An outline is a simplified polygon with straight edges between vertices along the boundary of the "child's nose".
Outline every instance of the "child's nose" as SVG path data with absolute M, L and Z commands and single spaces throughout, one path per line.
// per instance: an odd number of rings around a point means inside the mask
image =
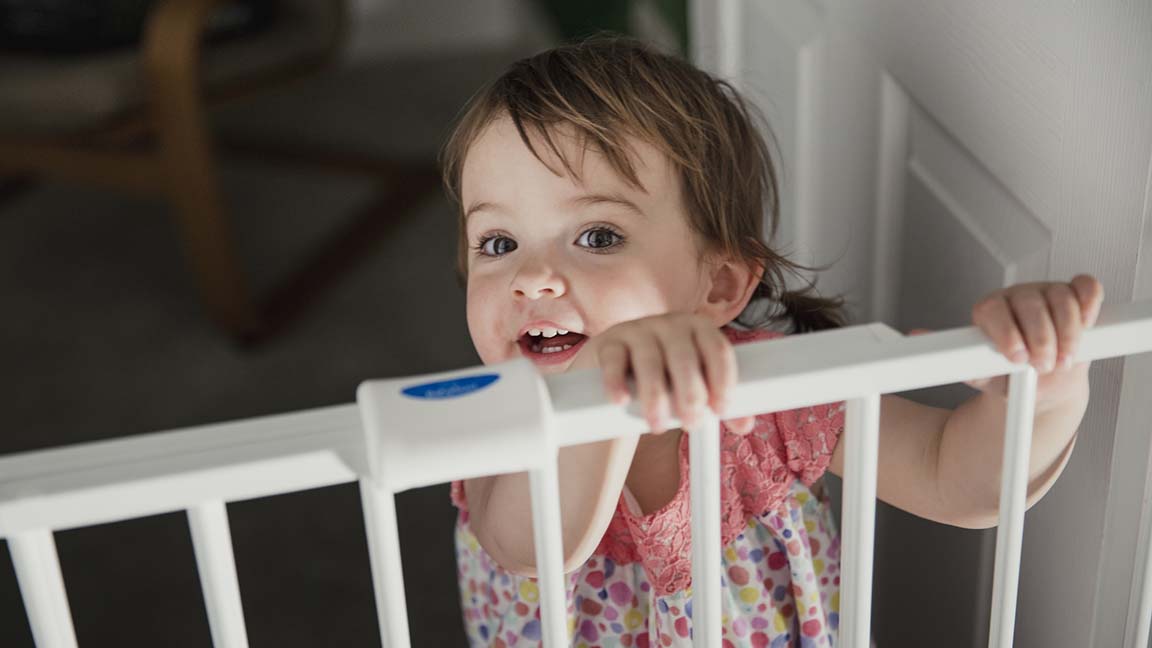
M 512 289 L 516 297 L 523 297 L 534 300 L 546 297 L 558 297 L 566 293 L 566 282 L 555 269 L 543 264 L 525 264 L 517 273 L 512 282 Z

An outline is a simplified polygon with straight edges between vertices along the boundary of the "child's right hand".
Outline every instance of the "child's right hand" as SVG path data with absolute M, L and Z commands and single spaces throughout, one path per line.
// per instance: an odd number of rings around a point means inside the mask
M 593 337 L 573 360 L 571 368 L 600 368 L 608 397 L 615 403 L 626 404 L 631 398 L 627 383 L 628 376 L 633 377 L 640 408 L 653 432 L 660 433 L 672 427 L 670 418 L 673 413 L 686 427 L 691 427 L 708 408 L 721 417 L 725 414 L 727 391 L 737 382 L 737 365 L 732 345 L 718 328 L 702 315 L 671 313 L 620 323 Z M 726 421 L 729 429 L 739 434 L 750 433 L 754 422 L 753 416 Z

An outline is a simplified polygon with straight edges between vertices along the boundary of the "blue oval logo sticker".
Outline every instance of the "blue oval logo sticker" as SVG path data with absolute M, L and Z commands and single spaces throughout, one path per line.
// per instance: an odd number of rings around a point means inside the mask
M 401 393 L 412 398 L 429 399 L 446 399 L 464 396 L 486 388 L 497 381 L 501 377 L 497 374 L 482 374 L 480 375 L 470 376 L 412 386 L 403 389 Z

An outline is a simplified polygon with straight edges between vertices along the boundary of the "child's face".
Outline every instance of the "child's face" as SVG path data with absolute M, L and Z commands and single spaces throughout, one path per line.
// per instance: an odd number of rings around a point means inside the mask
M 581 175 L 582 183 L 550 171 L 527 149 L 511 121 L 506 118 L 494 122 L 469 149 L 462 171 L 461 196 L 466 215 L 468 253 L 467 314 L 471 337 L 483 362 L 490 364 L 525 355 L 546 373 L 564 371 L 579 350 L 616 323 L 669 312 L 696 312 L 707 296 L 706 273 L 683 210 L 678 179 L 666 157 L 651 145 L 632 139 L 636 172 L 646 192 L 630 186 L 600 153 L 589 150 L 581 158 L 574 139 L 558 133 L 552 137 Z M 536 148 L 553 169 L 565 169 L 542 140 L 533 140 Z M 631 202 L 640 213 L 615 200 Z

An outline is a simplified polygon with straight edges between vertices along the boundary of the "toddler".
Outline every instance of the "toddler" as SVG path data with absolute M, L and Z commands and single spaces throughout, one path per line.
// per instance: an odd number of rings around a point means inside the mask
M 446 186 L 460 206 L 459 267 L 467 286 L 467 317 L 473 343 L 485 364 L 526 356 L 545 374 L 598 366 L 610 398 L 621 404 L 635 398 L 654 433 L 561 449 L 559 469 L 569 628 L 574 647 L 689 646 L 693 618 L 687 442 L 670 418 L 689 425 L 708 410 L 725 419 L 725 393 L 737 378 L 732 345 L 843 325 L 842 301 L 816 296 L 813 283 L 798 291 L 785 290 L 785 276 L 805 268 L 774 252 L 764 241 L 766 213 L 771 235 L 777 224 L 777 187 L 769 151 L 747 105 L 729 84 L 631 39 L 602 36 L 519 60 L 470 101 L 441 155 Z M 839 625 L 839 541 L 821 475 L 843 473 L 843 402 L 722 422 L 723 646 L 834 646 Z M 894 395 L 882 396 L 878 498 L 919 516 L 960 527 L 985 528 L 997 523 L 1005 378 L 969 382 L 981 392 L 953 411 L 921 405 Z M 1104 294 L 1096 279 L 1082 274 L 1068 283 L 1021 284 L 990 294 L 974 307 L 973 320 L 1005 356 L 1035 364 L 1039 377 L 1028 505 L 1039 499 L 1063 470 L 1088 399 L 1088 363 L 1068 366 L 1082 329 L 1093 325 Z M 536 646 L 542 640 L 526 473 L 472 479 L 452 484 L 453 499 L 460 510 L 455 537 L 466 632 L 473 646 Z

